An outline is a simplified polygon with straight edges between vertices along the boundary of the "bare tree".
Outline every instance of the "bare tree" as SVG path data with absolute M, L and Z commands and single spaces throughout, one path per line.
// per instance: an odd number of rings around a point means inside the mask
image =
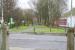
M 6 22 L 10 21 L 8 19 L 13 16 L 14 15 L 12 15 L 15 8 L 16 2 L 16 0 L 3 0 L 3 7 L 4 13 L 3 11 L 4 15 L 4 21 L 8 21 Z
M 43 19 L 45 25 L 51 25 L 49 24 L 53 25 L 54 21 L 59 19 L 60 18 L 64 8 L 66 7 L 66 2 L 63 0 L 37 0 L 37 2 L 34 1 L 32 2 L 35 8 L 34 10 L 36 10 L 36 14 L 38 15 L 38 17 L 39 22 L 43 23 L 42 22 Z M 62 7 L 61 8 L 61 6 L 62 6 Z

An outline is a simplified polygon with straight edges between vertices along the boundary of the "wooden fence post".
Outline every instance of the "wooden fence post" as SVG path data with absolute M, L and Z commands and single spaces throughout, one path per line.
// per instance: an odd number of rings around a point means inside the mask
M 67 50 L 74 50 L 74 28 L 69 28 L 67 32 Z
M 7 25 L 3 23 L 2 26 L 2 43 L 1 50 L 8 50 L 8 36 L 7 33 L 8 35 L 8 30 Z

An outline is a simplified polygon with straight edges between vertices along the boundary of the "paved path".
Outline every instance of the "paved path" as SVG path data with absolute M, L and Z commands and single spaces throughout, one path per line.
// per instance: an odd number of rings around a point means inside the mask
M 33 50 L 33 49 L 36 49 L 39 50 L 39 49 L 44 50 L 45 49 L 45 50 L 67 50 L 67 39 L 66 39 L 66 36 L 49 36 L 50 35 L 10 34 L 10 36 L 9 36 L 9 46 L 10 46 L 10 48 L 12 48 L 12 47 L 18 47 L 21 48 L 22 50 L 24 49 L 29 49 L 29 48 Z M 24 48 L 22 49 L 22 48 Z M 12 50 L 12 49 L 11 49 Z M 14 49 L 13 50 L 14 50 Z

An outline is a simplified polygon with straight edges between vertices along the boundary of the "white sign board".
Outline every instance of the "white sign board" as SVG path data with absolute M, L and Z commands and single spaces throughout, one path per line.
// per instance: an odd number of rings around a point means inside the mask
M 70 27 L 75 27 L 75 16 L 71 16 L 73 17 L 68 17 L 67 20 L 67 26 Z

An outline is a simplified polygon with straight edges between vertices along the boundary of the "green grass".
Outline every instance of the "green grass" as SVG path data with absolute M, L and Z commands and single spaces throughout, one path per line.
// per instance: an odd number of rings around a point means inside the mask
M 35 26 L 35 32 L 40 33 L 38 32 L 47 33 L 51 32 L 58 33 L 64 33 L 65 31 L 65 29 L 63 28 L 50 28 L 46 26 Z
M 9 30 L 12 32 L 21 32 L 28 28 L 28 26 L 19 26 L 18 28 L 16 27 Z
M 34 32 L 34 29 L 33 28 L 35 27 L 35 32 L 37 32 L 37 33 L 50 33 L 50 32 L 53 32 L 53 33 L 64 33 L 65 32 L 65 29 L 64 28 L 51 28 L 51 31 L 50 31 L 50 28 L 46 26 L 41 25 L 40 27 L 39 25 L 33 26 L 30 28 L 28 26 L 21 26 L 19 28 L 12 28 L 12 29 L 10 29 L 11 32 L 21 32 L 26 30 L 28 30 L 28 32 Z M 30 29 L 31 29 L 31 30 Z

